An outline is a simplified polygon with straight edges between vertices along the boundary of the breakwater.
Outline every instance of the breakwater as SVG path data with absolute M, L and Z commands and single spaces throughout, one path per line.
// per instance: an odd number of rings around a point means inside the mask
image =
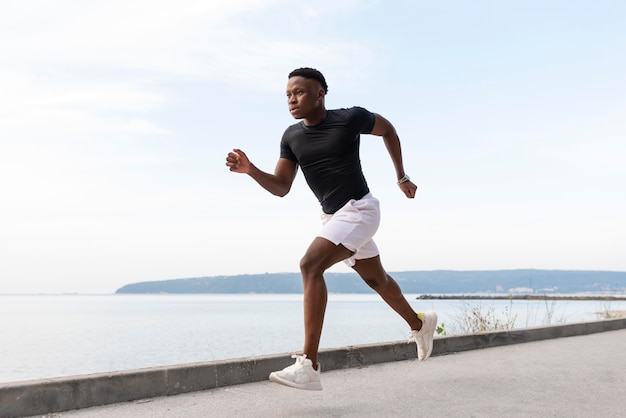
M 626 301 L 626 296 L 614 296 L 580 295 L 571 296 L 573 295 L 461 295 L 448 294 L 444 295 L 420 295 L 415 298 L 419 300 L 533 300 L 578 301 L 604 301 L 608 302 L 615 301 Z

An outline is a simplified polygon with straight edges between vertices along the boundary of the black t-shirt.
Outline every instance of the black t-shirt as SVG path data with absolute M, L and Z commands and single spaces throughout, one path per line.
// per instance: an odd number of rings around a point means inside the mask
M 306 126 L 303 121 L 288 127 L 283 135 L 281 142 L 281 157 L 297 162 L 301 168 L 309 186 L 319 201 L 325 213 L 332 214 L 352 199 L 360 199 L 370 191 L 362 171 L 359 154 L 360 134 L 371 133 L 375 123 L 375 115 L 360 106 L 347 109 L 327 110 L 326 117 L 320 124 L 313 126 Z

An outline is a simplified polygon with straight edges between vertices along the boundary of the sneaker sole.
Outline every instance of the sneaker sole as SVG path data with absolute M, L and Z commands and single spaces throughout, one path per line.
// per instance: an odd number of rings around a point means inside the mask
M 284 379 L 280 377 L 273 373 L 269 374 L 269 380 L 275 383 L 285 386 L 297 389 L 304 390 L 323 390 L 321 383 L 322 382 L 297 383 Z
M 428 326 L 425 324 L 427 332 L 426 335 L 430 336 L 430 341 L 428 345 L 428 350 L 425 357 L 421 360 L 423 361 L 427 359 L 431 356 L 433 348 L 434 343 L 433 342 L 435 329 L 437 325 L 437 316 L 436 312 L 432 311 L 430 313 L 430 321 L 428 321 Z

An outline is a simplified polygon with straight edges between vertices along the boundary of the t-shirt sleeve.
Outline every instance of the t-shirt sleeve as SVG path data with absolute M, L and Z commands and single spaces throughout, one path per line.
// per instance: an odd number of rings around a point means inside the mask
M 293 161 L 297 162 L 297 159 L 291 148 L 288 143 L 289 135 L 289 127 L 284 133 L 280 143 L 280 158 L 284 158 Z
M 375 123 L 375 115 L 371 112 L 366 109 L 361 107 L 356 106 L 351 109 L 351 119 L 352 123 L 359 127 L 359 132 L 363 134 L 367 134 L 371 133 L 374 127 Z

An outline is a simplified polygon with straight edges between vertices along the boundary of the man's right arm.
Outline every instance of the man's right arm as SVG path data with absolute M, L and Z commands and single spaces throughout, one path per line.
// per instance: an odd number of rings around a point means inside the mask
M 280 158 L 277 163 L 273 174 L 265 172 L 259 169 L 250 162 L 246 154 L 241 149 L 235 149 L 227 154 L 226 165 L 229 167 L 230 171 L 247 174 L 266 190 L 277 196 L 283 197 L 289 192 L 297 173 L 297 163 L 285 158 Z

